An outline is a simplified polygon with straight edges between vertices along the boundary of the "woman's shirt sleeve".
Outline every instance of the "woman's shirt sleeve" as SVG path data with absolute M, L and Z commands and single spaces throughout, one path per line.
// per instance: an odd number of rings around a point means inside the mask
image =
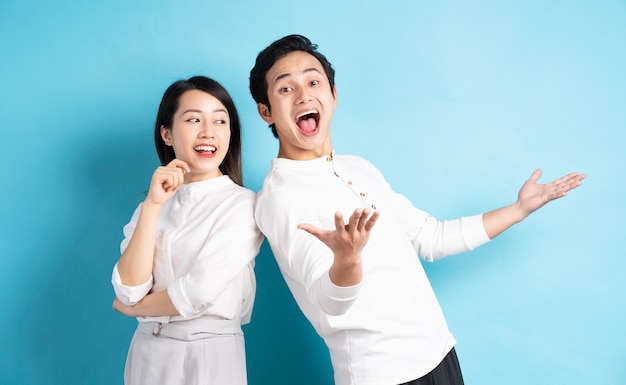
M 192 318 L 210 308 L 235 278 L 243 274 L 248 287 L 231 291 L 235 297 L 231 301 L 244 301 L 241 294 L 247 290 L 255 290 L 255 278 L 252 269 L 254 259 L 259 251 L 263 238 L 255 222 L 253 213 L 255 197 L 254 192 L 247 190 L 246 194 L 233 198 L 234 204 L 224 209 L 210 234 L 197 234 L 198 237 L 204 237 L 203 244 L 196 261 L 191 269 L 185 274 L 171 283 L 167 289 L 172 302 L 183 318 Z

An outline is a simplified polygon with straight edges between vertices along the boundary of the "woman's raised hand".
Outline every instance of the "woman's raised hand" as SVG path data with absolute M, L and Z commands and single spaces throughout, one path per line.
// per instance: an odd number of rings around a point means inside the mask
M 164 203 L 171 198 L 184 182 L 184 175 L 191 171 L 187 163 L 181 160 L 175 159 L 166 165 L 158 167 L 153 174 L 150 185 L 146 202 L 159 205 Z

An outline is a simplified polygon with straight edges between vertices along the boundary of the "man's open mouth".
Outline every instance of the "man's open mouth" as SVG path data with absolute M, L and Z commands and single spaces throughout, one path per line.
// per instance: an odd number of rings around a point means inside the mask
M 313 132 L 317 127 L 319 122 L 320 116 L 319 112 L 316 110 L 311 110 L 301 114 L 296 117 L 296 123 L 302 132 L 307 133 Z

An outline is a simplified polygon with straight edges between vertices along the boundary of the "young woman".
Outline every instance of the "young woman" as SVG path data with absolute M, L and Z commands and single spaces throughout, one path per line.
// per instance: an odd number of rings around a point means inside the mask
M 114 309 L 139 321 L 129 349 L 124 376 L 126 385 L 147 384 L 190 384 L 194 383 L 243 385 L 247 383 L 243 334 L 240 324 L 249 322 L 255 295 L 254 259 L 258 253 L 262 239 L 253 217 L 255 194 L 242 186 L 240 123 L 234 103 L 225 89 L 213 79 L 197 76 L 175 82 L 166 90 L 159 108 L 154 132 L 156 148 L 162 165 L 154 172 L 147 195 L 125 227 L 120 258 L 113 270 L 112 281 L 116 295 Z

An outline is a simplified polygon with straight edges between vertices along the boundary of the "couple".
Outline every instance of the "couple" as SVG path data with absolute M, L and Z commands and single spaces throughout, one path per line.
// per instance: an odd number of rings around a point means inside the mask
M 203 76 L 174 82 L 163 95 L 155 126 L 155 143 L 162 165 L 153 174 L 148 194 L 124 229 L 121 258 L 114 267 L 112 281 L 116 293 L 115 310 L 140 320 L 128 353 L 125 372 L 125 384 L 247 384 L 242 323 L 249 322 L 255 294 L 254 259 L 265 235 L 295 301 L 330 349 L 336 385 L 463 384 L 452 335 L 417 255 L 429 261 L 479 247 L 536 210 L 581 184 L 585 175 L 573 173 L 547 184 L 537 184 L 542 171 L 538 170 L 524 183 L 514 204 L 482 214 L 441 223 L 392 190 L 376 167 L 359 157 L 334 154 L 329 129 L 337 102 L 333 67 L 305 36 L 292 35 L 279 39 L 260 52 L 250 75 L 250 89 L 261 117 L 279 140 L 279 151 L 258 195 L 242 186 L 240 124 L 233 101 L 221 85 Z

